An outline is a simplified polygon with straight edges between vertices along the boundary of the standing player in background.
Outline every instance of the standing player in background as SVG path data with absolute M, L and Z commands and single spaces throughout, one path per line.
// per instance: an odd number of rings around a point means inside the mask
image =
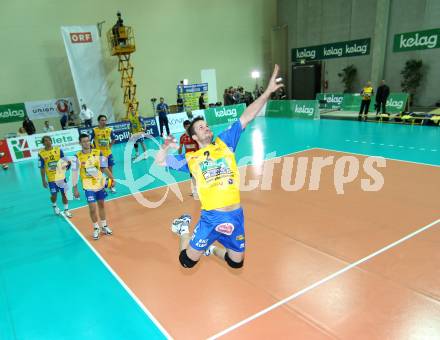
M 183 148 L 185 148 L 185 153 L 197 151 L 199 149 L 198 145 L 191 137 L 188 130 L 191 123 L 188 119 L 183 122 L 183 126 L 186 132 L 182 134 L 180 138 L 180 145 L 178 151 L 178 155 L 182 154 Z M 194 178 L 190 172 L 192 191 L 191 195 L 196 199 L 198 199 L 198 196 L 196 188 L 196 183 Z
M 113 167 L 115 163 L 111 148 L 115 142 L 115 135 L 112 128 L 106 126 L 107 118 L 105 115 L 98 115 L 98 126 L 92 129 L 92 134 L 90 138 L 93 143 L 94 148 L 101 151 L 102 155 L 107 158 L 107 166 L 110 172 L 113 173 Z M 114 187 L 110 187 L 110 192 L 115 193 L 116 191 Z
M 179 236 L 179 261 L 184 268 L 193 268 L 204 254 L 208 256 L 212 254 L 224 261 L 232 268 L 237 269 L 242 267 L 244 262 L 245 242 L 244 217 L 240 201 L 239 178 L 239 173 L 235 158 L 235 150 L 242 132 L 250 122 L 254 120 L 264 105 L 270 98 L 271 94 L 283 86 L 277 80 L 279 68 L 276 64 L 267 88 L 261 96 L 248 106 L 240 118 L 214 140 L 212 132 L 202 117 L 195 118 L 188 129 L 190 135 L 197 143 L 200 149 L 194 152 L 190 152 L 185 155 L 166 156 L 170 147 L 178 147 L 169 137 L 156 156 L 156 164 L 169 167 L 178 170 L 192 173 L 196 180 L 202 209 L 200 219 L 191 236 L 189 229 L 190 216 L 184 215 L 172 224 L 172 231 Z M 220 247 L 212 245 L 216 240 L 224 246 Z
M 170 132 L 168 119 L 167 114 L 169 113 L 169 109 L 168 105 L 164 102 L 164 98 L 160 96 L 160 103 L 157 105 L 156 110 L 159 116 L 159 122 L 160 136 L 163 137 L 163 128 L 165 125 L 167 136 L 170 136 Z
M 134 144 L 136 155 L 131 159 L 134 160 L 139 156 L 138 145 L 140 143 L 142 147 L 144 154 L 146 151 L 146 147 L 144 143 L 144 137 L 142 137 L 144 131 L 141 120 L 140 119 L 138 111 L 135 111 L 132 105 L 130 105 L 130 111 L 127 118 L 129 120 L 130 124 L 130 131 L 132 135 L 132 137 L 136 138 L 136 142 Z
M 93 224 L 93 239 L 98 240 L 102 231 L 105 235 L 112 235 L 112 230 L 107 225 L 104 201 L 106 196 L 105 187 L 106 180 L 102 173 L 104 172 L 112 183 L 114 179 L 112 174 L 107 167 L 107 158 L 104 158 L 100 150 L 91 148 L 90 137 L 86 134 L 81 134 L 79 140 L 82 150 L 76 154 L 73 166 L 73 170 L 74 195 L 76 199 L 80 197 L 78 189 L 78 177 L 80 177 L 87 201 L 89 209 L 89 214 Z M 98 213 L 100 220 L 100 224 L 98 224 Z
M 43 136 L 42 141 L 44 148 L 38 152 L 39 165 L 42 182 L 44 188 L 49 188 L 51 194 L 50 201 L 51 199 L 53 209 L 56 215 L 60 215 L 61 211 L 57 206 L 57 193 L 60 192 L 62 197 L 62 201 L 64 205 L 64 215 L 69 218 L 73 217 L 68 208 L 68 200 L 66 196 L 65 190 L 67 190 L 67 183 L 65 177 L 65 173 L 68 167 L 70 167 L 70 162 L 64 160 L 64 152 L 58 147 L 53 147 L 51 138 L 48 136 Z
M 362 98 L 362 100 L 360 108 L 358 120 L 364 119 L 365 121 L 367 117 L 371 101 L 372 95 L 373 97 L 374 91 L 371 82 L 372 81 L 368 81 L 365 87 L 363 87 L 360 94 Z

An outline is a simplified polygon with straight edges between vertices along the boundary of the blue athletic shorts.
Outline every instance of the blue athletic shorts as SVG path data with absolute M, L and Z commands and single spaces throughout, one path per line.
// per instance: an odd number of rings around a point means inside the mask
M 243 209 L 241 208 L 228 212 L 224 212 L 213 210 L 210 211 L 202 210 L 200 219 L 195 228 L 190 244 L 191 247 L 196 250 L 202 251 L 208 248 L 213 242 L 217 241 L 226 248 L 238 252 L 245 252 L 245 243 L 244 220 Z
M 113 154 L 110 154 L 107 159 L 107 163 L 109 164 L 107 164 L 109 167 L 114 166 L 115 162 L 114 159 Z
M 104 200 L 107 195 L 107 194 L 104 188 L 98 191 L 84 190 L 86 198 L 88 203 L 94 203 L 98 201 Z
M 64 193 L 66 188 L 67 188 L 67 184 L 66 180 L 61 180 L 63 181 L 49 182 L 48 181 L 48 186 L 50 191 L 52 195 L 57 193 L 58 192 Z

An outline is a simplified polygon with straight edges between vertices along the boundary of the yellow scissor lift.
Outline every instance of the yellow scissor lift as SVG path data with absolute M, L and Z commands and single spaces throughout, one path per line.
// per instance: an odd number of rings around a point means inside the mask
M 136 84 L 133 76 L 134 68 L 130 62 L 130 57 L 132 53 L 136 51 L 134 36 L 132 28 L 129 25 L 116 28 L 114 27 L 107 32 L 107 39 L 110 51 L 112 56 L 117 56 L 119 61 L 118 66 L 118 70 L 121 74 L 121 88 L 123 88 L 124 96 L 123 102 L 126 107 L 126 115 L 128 115 L 130 106 L 132 106 L 137 112 L 138 110 L 139 103 L 136 96 Z

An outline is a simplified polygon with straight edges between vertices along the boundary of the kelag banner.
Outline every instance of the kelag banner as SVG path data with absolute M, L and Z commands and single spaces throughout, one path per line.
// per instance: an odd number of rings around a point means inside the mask
M 391 93 L 387 99 L 386 108 L 387 113 L 399 113 L 404 111 L 406 107 L 408 99 L 408 93 Z M 341 109 L 345 111 L 358 111 L 360 108 L 362 97 L 358 94 L 345 94 L 341 105 Z M 375 105 L 375 96 L 372 96 L 369 112 L 375 112 L 374 103 Z
M 292 62 L 299 62 L 302 60 L 319 60 L 335 58 L 349 57 L 369 55 L 370 51 L 371 39 L 367 38 L 361 39 L 341 42 L 337 42 L 328 44 L 305 47 L 291 49 L 292 54 L 291 58 Z
M 327 109 L 340 109 L 343 100 L 344 94 L 342 93 L 319 93 L 316 95 L 316 99 L 320 102 L 319 104 L 320 108 Z
M 26 111 L 24 103 L 16 103 L 12 104 L 0 105 L 0 124 L 5 123 L 15 122 L 19 121 L 23 121 L 25 116 L 26 116 Z
M 318 119 L 320 118 L 318 102 L 317 100 L 272 100 L 268 102 L 266 110 L 266 117 L 279 117 L 288 118 L 311 119 Z
M 204 116 L 207 121 L 208 125 L 214 125 L 228 123 L 232 123 L 239 119 L 242 114 L 246 108 L 246 104 L 237 104 L 239 105 L 234 105 L 219 107 L 214 107 L 204 110 Z
M 440 28 L 428 30 L 396 34 L 394 37 L 393 52 L 402 52 L 416 50 L 431 49 L 440 48 Z

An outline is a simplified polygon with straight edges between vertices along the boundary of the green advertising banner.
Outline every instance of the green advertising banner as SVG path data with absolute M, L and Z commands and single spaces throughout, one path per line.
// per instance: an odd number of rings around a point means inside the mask
M 361 94 L 353 93 L 345 93 L 343 99 L 341 106 L 342 111 L 358 111 L 360 108 L 361 103 L 362 99 L 360 95 Z M 371 104 L 375 102 L 375 97 L 373 94 L 371 101 Z M 374 104 L 373 104 L 371 105 L 370 106 L 370 111 L 374 108 Z
M 237 104 L 239 105 L 234 105 L 219 107 L 215 107 L 204 110 L 205 118 L 209 125 L 214 125 L 228 123 L 232 123 L 238 120 L 243 113 L 246 108 L 246 104 Z
M 319 107 L 323 109 L 340 109 L 343 100 L 344 94 L 342 93 L 318 93 L 316 96 L 316 100 L 320 101 L 319 102 Z
M 407 104 L 408 98 L 408 93 L 390 93 L 389 97 L 388 97 L 386 105 L 386 109 L 387 113 L 399 113 L 405 110 Z M 359 94 L 345 94 L 342 102 L 341 109 L 344 111 L 359 111 L 362 99 Z M 375 100 L 375 96 L 372 96 L 371 101 L 369 112 L 375 112 L 375 106 L 374 108 Z
M 319 119 L 319 109 L 317 100 L 272 100 L 267 103 L 266 112 L 266 117 L 280 117 L 289 118 L 312 119 Z
M 370 51 L 371 39 L 366 37 L 365 39 L 361 39 L 341 42 L 337 42 L 328 44 L 297 48 L 292 49 L 292 56 L 291 58 L 292 62 L 299 62 L 303 60 L 309 61 L 336 58 L 360 56 L 369 55 Z
M 396 52 L 402 52 L 416 50 L 431 49 L 440 48 L 440 28 L 438 29 L 434 29 L 422 31 L 395 34 L 394 38 L 393 51 Z
M 405 111 L 409 97 L 407 93 L 390 93 L 390 95 L 387 100 L 386 105 L 386 111 L 389 113 L 400 113 L 404 111 Z
M 22 121 L 26 115 L 26 111 L 24 103 L 14 103 L 16 104 L 12 104 L 0 105 L 0 124 L 5 123 L 13 122 Z

